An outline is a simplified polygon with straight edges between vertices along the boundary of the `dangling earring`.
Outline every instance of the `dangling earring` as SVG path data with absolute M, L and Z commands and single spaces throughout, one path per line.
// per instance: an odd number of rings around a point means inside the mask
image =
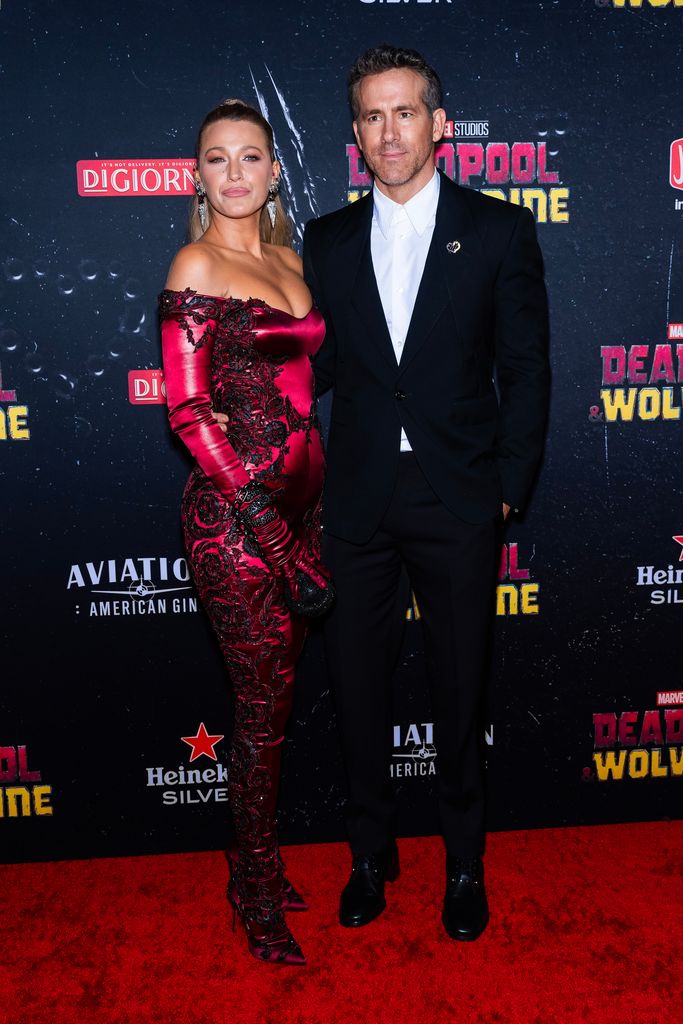
M 198 210 L 201 227 L 204 232 L 207 230 L 209 221 L 206 206 L 206 191 L 201 180 L 197 179 L 196 178 L 195 183 L 196 192 L 198 197 Z
M 275 198 L 279 191 L 279 179 L 271 183 L 268 192 L 267 210 L 271 224 L 271 229 L 274 229 L 275 225 L 277 211 L 276 207 Z

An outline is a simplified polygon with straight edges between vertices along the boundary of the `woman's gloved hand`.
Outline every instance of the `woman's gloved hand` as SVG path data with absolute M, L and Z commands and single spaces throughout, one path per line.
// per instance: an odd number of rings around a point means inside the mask
M 275 574 L 282 577 L 285 602 L 291 611 L 304 616 L 318 616 L 328 611 L 334 601 L 334 590 L 326 569 L 319 563 L 312 561 L 305 549 L 294 537 L 286 522 L 277 510 L 264 487 L 253 480 L 237 492 L 234 503 L 238 519 L 252 533 L 267 564 Z

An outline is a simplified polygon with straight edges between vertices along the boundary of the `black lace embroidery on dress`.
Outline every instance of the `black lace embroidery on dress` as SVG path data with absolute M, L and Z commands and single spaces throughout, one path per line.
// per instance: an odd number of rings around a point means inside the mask
M 224 303 L 222 299 L 198 294 L 191 289 L 187 288 L 180 292 L 164 289 L 159 297 L 159 309 L 161 319 L 175 319 L 186 334 L 188 342 L 197 350 L 215 339 Z M 206 327 L 196 339 L 192 326 L 188 321 L 190 318 L 195 327 Z
M 304 417 L 296 409 L 288 396 L 283 395 L 276 383 L 288 359 L 254 349 L 255 331 L 254 309 L 268 307 L 259 299 L 227 301 L 215 342 L 211 388 L 212 403 L 215 410 L 229 414 L 228 439 L 246 466 L 251 468 L 261 481 L 282 481 L 284 462 L 289 449 L 285 441 L 290 434 L 304 430 L 308 440 L 315 421 L 314 405 Z

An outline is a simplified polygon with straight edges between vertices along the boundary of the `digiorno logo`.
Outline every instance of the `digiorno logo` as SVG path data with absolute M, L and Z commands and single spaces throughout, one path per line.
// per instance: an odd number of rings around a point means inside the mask
M 561 184 L 559 171 L 551 166 L 547 140 L 529 141 L 488 141 L 489 129 L 489 121 L 450 121 L 446 122 L 443 140 L 435 149 L 435 164 L 450 178 L 459 184 L 475 188 L 484 193 L 530 209 L 539 223 L 566 223 L 569 219 L 570 189 Z M 356 144 L 349 144 L 345 147 L 348 166 L 348 202 L 354 201 L 370 189 L 373 181 Z M 483 136 L 487 141 L 460 141 L 460 139 Z
M 76 165 L 78 194 L 83 197 L 166 196 L 192 195 L 195 191 L 193 171 L 196 162 L 191 158 L 157 159 L 124 159 L 79 160 Z
M 107 618 L 146 615 L 194 613 L 198 611 L 198 601 L 194 593 L 186 561 L 183 557 L 172 558 L 161 556 L 137 556 L 84 562 L 70 565 L 66 589 L 79 597 L 75 608 L 76 614 L 83 612 L 89 617 Z
M 665 706 L 673 704 L 683 704 L 683 691 L 662 691 L 657 694 L 657 708 L 645 711 L 601 712 L 593 715 L 594 746 L 593 767 L 584 769 L 584 779 L 602 782 L 615 781 L 683 777 L 683 707 Z
M 136 405 L 166 404 L 166 392 L 163 373 L 162 369 L 144 369 L 128 371 L 128 391 L 130 403 Z
M 204 722 L 200 722 L 195 735 L 181 736 L 180 741 L 190 747 L 192 751 L 189 761 L 190 767 L 182 763 L 170 768 L 160 766 L 146 769 L 146 786 L 159 795 L 162 803 L 166 806 L 185 805 L 205 805 L 209 803 L 223 803 L 228 801 L 227 781 L 228 777 L 228 770 L 218 759 L 215 748 L 224 738 L 224 734 L 209 734 Z M 202 766 L 191 767 L 200 757 L 205 757 L 214 764 L 208 768 L 203 761 Z
M 683 349 L 683 323 L 668 323 L 667 328 L 667 341 L 654 344 L 616 345 L 602 345 L 600 351 L 602 366 L 602 388 L 600 392 L 601 406 L 591 406 L 589 416 L 594 421 L 680 421 L 683 401 L 683 375 L 682 371 Z
M 649 593 L 649 604 L 654 605 L 661 605 L 666 604 L 683 605 L 683 568 L 680 564 L 683 560 L 683 535 L 673 535 L 672 540 L 682 547 L 676 550 L 679 554 L 678 565 L 669 564 L 665 567 L 657 567 L 653 565 L 643 565 L 637 566 L 636 575 L 636 586 L 645 588 Z
M 29 768 L 27 745 L 15 746 L 0 746 L 0 819 L 25 818 L 35 816 L 50 816 L 54 813 L 51 803 L 52 787 L 43 783 L 41 772 Z
M 0 366 L 0 440 L 23 441 L 30 439 L 30 431 L 28 425 L 28 419 L 29 411 L 27 406 L 18 403 L 16 391 L 3 388 L 2 371 Z

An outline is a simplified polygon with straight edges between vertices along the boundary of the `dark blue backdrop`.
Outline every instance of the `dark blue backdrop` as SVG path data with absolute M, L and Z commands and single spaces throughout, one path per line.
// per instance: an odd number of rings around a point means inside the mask
M 170 438 L 163 405 L 129 403 L 128 372 L 160 367 L 155 303 L 173 252 L 185 241 L 186 196 L 78 196 L 77 161 L 189 158 L 202 114 L 226 95 L 261 103 L 275 127 L 297 224 L 345 203 L 354 187 L 346 147 L 353 142 L 344 94 L 346 70 L 359 51 L 382 40 L 420 48 L 442 74 L 449 120 L 479 123 L 448 142 L 454 175 L 477 153 L 459 144 L 540 143 L 558 180 L 526 187 L 561 190 L 566 216 L 539 223 L 552 311 L 553 403 L 547 454 L 531 509 L 507 531 L 488 726 L 490 825 L 496 829 L 679 816 L 683 750 L 676 711 L 666 720 L 657 693 L 682 689 L 678 658 L 683 591 L 674 574 L 683 551 L 680 466 L 681 398 L 674 325 L 683 321 L 683 198 L 677 142 L 683 134 L 677 90 L 681 75 L 683 12 L 672 7 L 623 9 L 595 0 L 465 0 L 395 3 L 360 0 L 167 4 L 124 0 L 106 9 L 69 2 L 9 4 L 0 12 L 4 113 L 0 350 L 0 451 L 2 622 L 0 745 L 0 857 L 5 861 L 221 847 L 228 828 L 224 773 L 230 727 L 230 693 L 213 639 L 185 576 L 177 510 L 189 463 Z M 282 835 L 289 842 L 341 838 L 342 780 L 321 640 L 314 632 L 302 662 L 284 774 Z M 401 791 L 402 833 L 437 831 L 430 784 L 442 737 L 433 737 L 424 686 L 419 623 L 409 620 L 396 694 L 394 778 Z M 628 376 L 604 385 L 601 346 L 635 347 Z M 616 389 L 649 388 L 630 420 L 606 421 Z M 595 750 L 593 714 L 627 714 L 616 733 Z M 214 737 L 217 762 L 186 743 L 202 722 Z M 478 176 L 471 187 L 524 188 Z

